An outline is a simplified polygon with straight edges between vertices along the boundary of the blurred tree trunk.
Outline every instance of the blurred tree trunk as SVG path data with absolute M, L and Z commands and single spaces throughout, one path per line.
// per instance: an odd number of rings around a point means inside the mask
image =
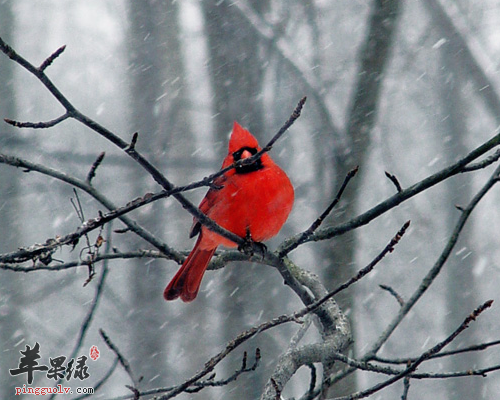
M 20 387 L 27 382 L 23 375 L 12 377 L 8 372 L 9 368 L 17 368 L 20 356 L 19 350 L 24 350 L 24 343 L 18 344 L 25 336 L 25 330 L 23 322 L 23 300 L 25 296 L 23 288 L 23 281 L 26 275 L 7 271 L 2 271 L 0 282 L 0 348 L 2 352 L 0 359 L 0 398 L 5 399 L 13 397 L 16 386 Z M 18 220 L 18 207 L 20 187 L 18 181 L 19 171 L 2 164 L 0 172 L 0 253 L 12 251 L 20 244 L 20 230 L 22 222 Z M 6 57 L 0 57 L 0 110 L 2 119 L 6 117 L 16 119 L 16 112 L 14 82 L 14 63 Z M 13 44 L 14 30 L 14 17 L 12 9 L 13 1 L 0 1 L 0 34 L 7 43 Z M 15 148 L 20 149 L 21 144 L 17 134 L 11 126 L 3 123 L 0 129 L 0 148 L 8 153 L 13 153 Z
M 172 0 L 155 0 L 139 1 L 129 0 L 128 5 L 129 18 L 128 49 L 130 79 L 130 133 L 135 131 L 139 132 L 138 148 L 159 168 L 163 170 L 169 178 L 174 180 L 175 164 L 167 170 L 165 161 L 175 152 L 178 157 L 188 154 L 187 149 L 192 143 L 186 121 L 184 98 L 184 69 L 179 35 L 178 4 Z M 165 311 L 162 295 L 163 285 L 167 283 L 167 277 L 162 268 L 164 261 L 145 262 L 139 258 L 132 270 L 130 277 L 132 312 L 131 319 L 133 323 L 130 330 L 133 347 L 134 363 L 137 367 L 136 375 L 145 377 L 140 389 L 152 386 L 158 387 L 160 380 L 150 381 L 158 376 L 165 368 L 164 347 L 175 348 L 172 343 L 165 347 L 165 340 L 174 340 L 171 335 L 161 334 L 161 328 L 168 316 Z M 175 229 L 176 219 L 171 215 L 166 216 L 162 202 L 155 202 L 140 221 L 159 237 L 167 237 L 167 225 L 173 237 L 177 237 Z M 134 183 L 133 194 L 140 195 L 159 188 L 148 178 L 145 182 L 143 170 L 134 170 L 131 181 Z M 161 378 L 170 381 L 173 377 L 163 373 Z M 145 244 L 141 242 L 136 246 L 140 247 Z
M 227 134 L 230 130 L 235 119 L 243 126 L 256 135 L 264 134 L 264 121 L 261 94 L 264 62 L 259 55 L 259 38 L 254 31 L 242 18 L 239 11 L 232 6 L 230 1 L 223 1 L 209 0 L 202 3 L 209 49 L 209 68 L 214 94 L 214 112 L 217 116 L 215 120 L 215 132 L 223 143 L 218 154 L 221 158 L 226 155 Z M 268 8 L 269 1 L 255 0 L 249 2 L 257 12 L 262 13 Z
M 356 166 L 360 167 L 360 174 L 362 174 L 368 158 L 371 140 L 371 132 L 376 123 L 378 105 L 384 79 L 384 73 L 390 59 L 392 44 L 394 40 L 401 4 L 401 0 L 374 0 L 372 4 L 365 40 L 361 44 L 359 54 L 359 67 L 355 86 L 348 114 L 346 132 L 346 140 L 349 145 L 349 153 L 335 159 L 331 174 L 338 177 L 331 193 L 326 194 L 326 198 L 333 199 L 347 172 Z M 332 243 L 325 247 L 325 256 L 327 268 L 323 274 L 327 288 L 333 289 L 346 281 L 355 274 L 353 267 L 357 242 L 355 232 L 349 232 L 335 239 Z M 347 220 L 356 216 L 359 193 L 358 189 L 361 178 L 357 177 L 350 182 L 349 186 L 343 196 L 339 211 L 334 217 L 336 224 Z M 348 395 L 356 390 L 355 376 L 351 375 L 347 380 L 345 379 L 328 391 L 328 396 L 337 396 Z M 344 311 L 351 316 L 351 323 L 355 334 L 355 322 L 352 312 L 354 305 L 354 293 L 352 290 L 335 297 Z
M 443 107 L 444 135 L 446 147 L 444 154 L 449 158 L 448 163 L 456 162 L 457 158 L 468 153 L 467 137 L 470 132 L 467 127 L 467 102 L 462 96 L 462 82 L 467 83 L 467 78 L 456 55 L 460 53 L 460 49 L 452 43 L 448 42 L 441 47 L 442 73 L 440 81 L 441 102 Z M 469 312 L 477 307 L 485 299 L 478 298 L 479 291 L 474 277 L 473 270 L 478 258 L 474 250 L 473 230 L 469 227 L 463 231 L 457 244 L 458 251 L 449 258 L 446 277 L 446 332 L 451 332 L 457 328 Z M 464 175 L 460 175 L 447 182 L 449 202 L 446 218 L 447 233 L 452 231 L 460 215 L 460 211 L 456 209 L 455 205 L 464 206 L 470 201 L 473 195 L 471 179 Z M 458 397 L 471 399 L 480 397 L 483 389 L 483 379 L 479 377 L 471 377 L 466 380 L 451 380 L 447 382 L 448 398 L 453 399 Z M 481 352 L 468 352 L 448 360 L 450 370 L 461 371 L 480 368 Z M 462 348 L 479 342 L 475 337 L 475 329 L 464 331 L 459 340 L 454 342 L 452 348 Z M 439 37 L 448 37 L 451 32 L 441 31 Z
M 263 66 L 264 62 L 259 54 L 262 50 L 255 32 L 242 17 L 237 9 L 231 5 L 231 1 L 210 0 L 201 2 L 204 17 L 208 46 L 209 71 L 213 93 L 213 114 L 217 116 L 214 121 L 214 126 L 217 158 L 221 161 L 227 153 L 228 134 L 235 120 L 256 136 L 260 143 L 269 138 L 265 130 L 261 95 L 264 73 Z M 260 310 L 273 310 L 272 299 L 258 293 L 270 293 L 270 288 L 264 279 L 259 279 L 255 266 L 238 264 L 224 269 L 224 293 L 220 293 L 220 312 L 222 316 L 221 339 L 227 341 L 233 338 L 249 322 L 245 316 L 258 314 Z M 252 376 L 252 382 L 247 385 L 246 398 L 258 398 L 265 382 L 258 369 Z M 270 3 L 266 0 L 254 0 L 249 2 L 257 12 L 262 14 Z M 228 366 L 229 370 L 234 366 Z

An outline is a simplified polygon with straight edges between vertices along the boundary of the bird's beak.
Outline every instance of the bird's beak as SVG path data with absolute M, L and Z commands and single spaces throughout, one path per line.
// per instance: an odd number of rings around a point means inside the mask
M 252 155 L 252 153 L 250 151 L 246 150 L 244 150 L 241 155 L 241 159 L 246 159 L 251 157 Z

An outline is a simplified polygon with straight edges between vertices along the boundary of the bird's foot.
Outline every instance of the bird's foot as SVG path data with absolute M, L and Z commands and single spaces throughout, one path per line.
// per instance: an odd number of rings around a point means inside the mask
M 261 254 L 263 258 L 267 251 L 267 247 L 264 243 L 258 242 L 256 242 L 252 239 L 251 234 L 249 230 L 247 230 L 247 232 L 244 243 L 238 246 L 238 250 L 243 253 L 249 256 L 253 256 L 256 253 Z
M 254 246 L 256 246 L 258 249 L 258 253 L 262 255 L 262 257 L 263 259 L 267 251 L 267 247 L 264 243 L 258 242 L 253 242 Z

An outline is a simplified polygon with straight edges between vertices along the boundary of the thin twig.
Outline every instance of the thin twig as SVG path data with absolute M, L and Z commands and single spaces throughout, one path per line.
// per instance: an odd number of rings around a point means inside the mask
M 469 164 L 476 159 L 500 144 L 500 133 L 499 133 L 486 142 L 482 144 L 455 163 L 426 178 L 394 195 L 362 214 L 346 222 L 336 226 L 318 230 L 310 237 L 305 241 L 316 241 L 329 239 L 340 235 L 365 225 L 386 212 L 394 208 L 403 202 L 415 196 L 425 190 L 459 173 Z M 281 247 L 280 254 L 288 254 L 300 234 L 298 234 L 286 240 Z
M 84 266 L 88 266 L 88 261 L 79 260 L 77 261 L 72 261 L 64 263 L 46 265 L 42 262 L 28 265 L 18 265 L 14 264 L 0 263 L 0 269 L 26 273 L 36 271 L 46 270 L 47 271 L 59 271 Z M 167 259 L 166 255 L 157 250 L 137 250 L 139 251 L 134 251 L 122 253 L 97 254 L 94 260 L 95 263 L 104 260 L 129 259 L 142 258 L 160 258 Z
M 490 178 L 474 197 L 461 214 L 459 219 L 451 235 L 449 240 L 437 261 L 424 278 L 420 286 L 405 304 L 400 309 L 397 315 L 389 325 L 380 337 L 374 344 L 366 356 L 367 360 L 376 355 L 381 346 L 386 342 L 396 328 L 421 297 L 427 290 L 440 272 L 452 251 L 457 241 L 460 234 L 473 210 L 490 189 L 497 183 L 496 179 L 500 171 L 500 165 L 495 171 Z
M 206 380 L 193 382 L 192 385 L 184 389 L 184 393 L 196 393 L 207 387 L 219 387 L 224 386 L 238 379 L 242 374 L 254 371 L 259 366 L 261 358 L 260 350 L 257 348 L 255 352 L 255 356 L 254 363 L 250 366 L 246 366 L 246 351 L 242 361 L 242 366 L 227 378 L 219 380 L 215 380 L 215 373 L 211 374 Z M 168 393 L 166 398 L 170 398 L 175 397 L 178 393 L 175 396 L 170 393 L 178 387 L 176 386 L 172 386 L 170 387 L 161 387 L 142 391 L 138 391 L 133 395 L 129 395 L 121 396 L 110 399 L 111 400 L 121 400 L 132 399 L 137 393 L 140 397 Z
M 387 285 L 381 284 L 378 286 L 389 293 L 396 299 L 400 306 L 403 306 L 405 302 L 401 295 L 400 295 L 391 287 Z
M 398 193 L 402 191 L 403 190 L 398 180 L 395 175 L 388 173 L 390 172 L 385 171 L 385 174 L 387 178 L 389 178 L 396 188 Z
M 105 138 L 118 147 L 123 150 L 137 162 L 142 168 L 148 172 L 153 179 L 167 191 L 174 189 L 175 187 L 162 173 L 134 148 L 118 136 L 95 121 L 78 111 L 73 105 L 44 73 L 20 55 L 0 38 L 0 51 L 4 52 L 7 56 L 30 72 L 41 82 L 66 110 L 69 117 L 73 118 Z M 244 245 L 244 239 L 221 227 L 203 213 L 192 203 L 180 193 L 172 194 L 185 209 L 201 223 L 211 230 L 230 240 L 239 245 Z
M 90 170 L 87 176 L 86 181 L 89 184 L 91 184 L 92 179 L 95 177 L 97 168 L 99 167 L 103 160 L 105 156 L 105 152 L 101 152 L 97 158 L 92 165 Z
M 106 259 L 103 264 L 102 272 L 93 298 L 92 303 L 81 325 L 77 340 L 74 347 L 69 359 L 72 359 L 76 357 L 78 352 L 82 346 L 89 328 L 97 310 L 101 300 L 108 272 L 108 263 Z M 111 247 L 111 224 L 107 233 L 108 240 L 106 247 L 106 251 L 109 251 Z M 54 393 L 50 398 L 51 399 L 55 398 L 58 395 Z M 61 378 L 56 384 L 56 386 L 62 382 L 63 378 Z
M 384 249 L 365 267 L 358 272 L 356 276 L 353 277 L 333 291 L 327 296 L 333 296 L 343 290 L 344 290 L 353 284 L 358 281 L 372 270 L 388 253 L 392 252 L 410 225 L 410 221 L 407 221 Z
M 485 350 L 490 347 L 500 345 L 500 340 L 497 340 L 470 346 L 460 349 L 453 350 L 444 352 L 444 351 L 431 357 L 432 358 L 440 358 L 463 353 L 475 351 L 480 351 Z M 392 359 L 386 358 L 379 356 L 377 356 L 372 359 L 375 361 L 388 364 L 407 364 L 412 362 L 416 360 L 416 358 L 404 358 Z
M 109 214 L 106 221 L 101 215 L 97 220 L 93 219 L 91 225 L 85 225 L 85 230 L 71 233 L 70 235 L 74 238 L 66 237 L 67 241 L 61 242 L 55 239 L 48 239 L 45 244 L 38 244 L 10 253 L 0 255 L 0 262 L 11 263 L 15 263 L 34 259 L 39 255 L 44 253 L 53 251 L 62 245 L 72 245 L 72 240 L 78 240 L 82 235 L 100 227 L 106 223 L 116 218 L 120 219 L 130 230 L 157 248 L 170 258 L 180 264 L 183 262 L 184 258 L 182 255 L 163 243 L 136 222 L 125 215 L 128 211 L 125 209 L 120 209 L 97 190 L 86 182 L 54 169 L 16 157 L 0 154 L 0 162 L 20 168 L 24 168 L 30 171 L 35 171 L 59 180 L 84 191 L 94 198 L 109 210 L 116 210 L 115 214 Z M 144 196 L 144 203 L 138 205 L 135 200 L 130 205 L 130 211 L 153 201 L 156 197 Z M 164 195 L 160 192 L 157 196 L 159 198 Z
M 474 310 L 453 333 L 444 340 L 440 342 L 424 353 L 399 374 L 395 376 L 377 384 L 366 390 L 358 392 L 348 396 L 337 397 L 333 400 L 354 400 L 367 397 L 387 387 L 409 375 L 417 369 L 419 365 L 428 359 L 433 355 L 438 353 L 446 346 L 450 343 L 463 331 L 468 328 L 469 324 L 473 321 L 484 311 L 492 305 L 493 301 L 489 300 Z
M 110 350 L 114 352 L 119 362 L 122 366 L 128 375 L 133 384 L 134 387 L 137 387 L 137 382 L 131 369 L 129 363 L 126 358 L 125 358 L 117 347 L 111 340 L 108 336 L 103 329 L 98 329 L 101 336 Z
M 210 379 L 203 381 L 193 383 L 194 388 L 186 389 L 186 392 L 191 393 L 199 392 L 201 390 L 207 387 L 218 387 L 225 386 L 230 383 L 236 380 L 244 373 L 251 372 L 256 370 L 260 363 L 261 357 L 261 353 L 258 347 L 255 352 L 255 357 L 254 362 L 251 366 L 247 366 L 247 354 L 245 351 L 242 360 L 241 367 L 232 374 L 227 378 L 221 380 L 217 380 Z
M 256 158 L 259 153 L 263 154 L 271 150 L 274 144 L 293 124 L 300 116 L 304 105 L 307 99 L 308 98 L 304 96 L 298 103 L 296 107 L 289 118 L 274 136 L 266 145 L 262 150 L 254 155 Z
M 351 179 L 355 176 L 358 171 L 358 166 L 357 166 L 348 172 L 335 198 L 332 202 L 326 209 L 313 223 L 308 229 L 297 236 L 295 242 L 286 248 L 286 250 L 284 249 L 279 252 L 279 256 L 282 257 L 289 252 L 293 250 L 309 239 L 320 226 L 325 219 L 339 202 L 344 191 Z
M 106 373 L 97 383 L 93 385 L 93 391 L 92 393 L 82 394 L 82 395 L 75 398 L 72 400 L 82 400 L 89 397 L 94 396 L 95 393 L 107 382 L 114 372 L 119 362 L 118 358 L 116 357 L 113 363 Z
M 66 113 L 61 116 L 52 120 L 40 122 L 32 123 L 34 122 L 23 122 L 12 120 L 8 118 L 4 118 L 5 122 L 15 127 L 22 128 L 44 129 L 52 127 L 62 122 L 70 117 L 70 113 Z
M 50 66 L 55 59 L 60 56 L 65 49 L 66 47 L 66 45 L 64 45 L 59 48 L 53 53 L 39 66 L 38 70 L 42 72 L 49 66 Z
M 95 274 L 94 269 L 94 260 L 98 252 L 103 240 L 101 234 L 104 225 L 101 225 L 98 236 L 96 240 L 96 244 L 91 244 L 89 235 L 86 232 L 84 235 L 87 245 L 80 252 L 80 259 L 83 252 L 86 251 L 88 255 L 85 261 L 86 261 L 88 268 L 88 278 L 84 284 L 85 287 L 93 278 Z M 77 190 L 73 187 L 73 191 L 76 199 L 76 203 L 71 197 L 71 202 L 74 208 L 81 223 L 85 223 L 85 217 L 82 205 L 79 198 Z M 71 244 L 75 247 L 78 241 L 76 238 Z
M 129 145 L 124 149 L 127 153 L 135 150 L 135 148 L 138 138 L 138 132 L 135 132 L 132 137 L 132 139 Z
M 337 353 L 331 356 L 335 361 L 339 361 L 357 370 L 393 376 L 398 375 L 405 371 L 404 369 L 389 367 L 359 360 L 353 359 L 341 353 Z M 485 376 L 487 373 L 500 370 L 500 365 L 497 364 L 486 368 L 476 369 L 470 369 L 465 371 L 461 371 L 440 373 L 428 372 L 421 373 L 413 372 L 407 376 L 413 379 L 441 379 L 453 377 L 474 376 Z M 440 352 L 440 353 L 429 356 L 426 361 L 439 357 L 446 352 Z M 403 364 L 406 367 L 419 359 L 415 358 Z
M 493 154 L 483 160 L 476 163 L 473 163 L 463 168 L 461 172 L 463 173 L 468 172 L 477 171 L 475 170 L 483 169 L 494 163 L 500 159 L 500 149 L 497 149 Z

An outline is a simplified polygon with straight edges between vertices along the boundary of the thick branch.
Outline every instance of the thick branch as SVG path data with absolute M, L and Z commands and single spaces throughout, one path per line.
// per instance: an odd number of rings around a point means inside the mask
M 261 400 L 274 400 L 280 398 L 281 393 L 287 383 L 300 367 L 314 363 L 327 363 L 340 351 L 342 351 L 349 342 L 338 340 L 331 340 L 323 342 L 307 345 L 305 345 L 297 349 L 292 349 L 280 357 L 275 370 L 266 384 L 263 392 L 261 396 Z M 337 339 L 342 339 L 342 335 L 338 335 Z

